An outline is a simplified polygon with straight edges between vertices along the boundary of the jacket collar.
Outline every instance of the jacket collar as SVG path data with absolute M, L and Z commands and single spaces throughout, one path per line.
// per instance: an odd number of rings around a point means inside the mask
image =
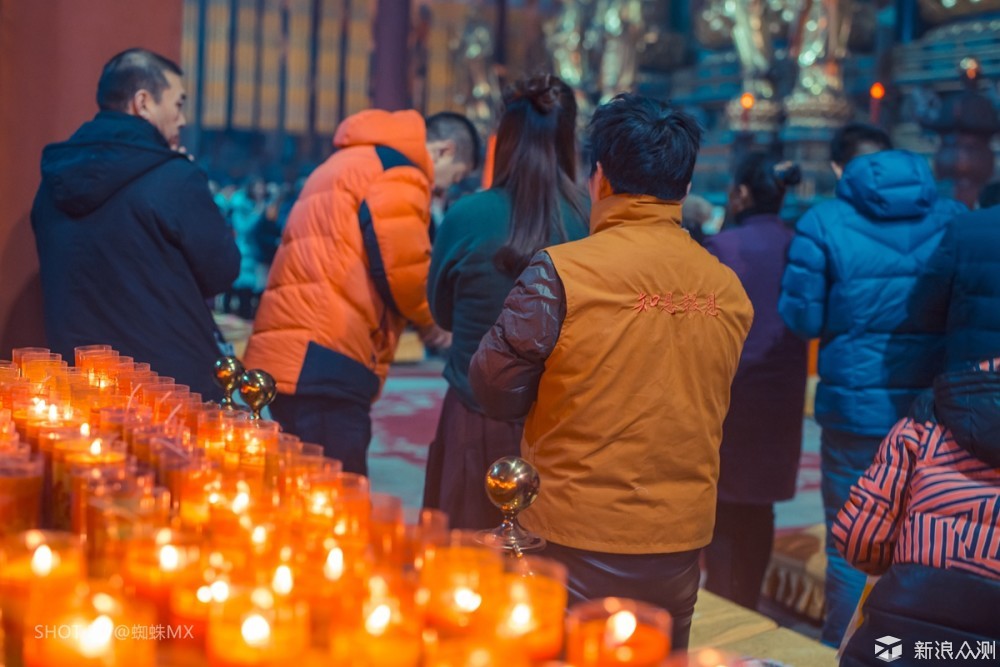
M 762 223 L 783 223 L 781 219 L 778 215 L 771 213 L 754 213 L 749 211 L 736 217 L 737 224 L 743 226 L 754 225 Z
M 680 228 L 681 214 L 681 202 L 667 201 L 646 195 L 611 195 L 600 200 L 593 205 L 590 220 L 591 233 L 595 233 L 621 225 L 652 224 L 663 223 Z

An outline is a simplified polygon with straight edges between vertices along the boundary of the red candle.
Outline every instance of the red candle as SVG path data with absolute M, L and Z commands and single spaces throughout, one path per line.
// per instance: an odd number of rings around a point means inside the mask
M 671 619 L 666 611 L 638 601 L 616 598 L 606 598 L 580 603 L 571 609 L 568 619 L 567 661 L 576 667 L 655 667 L 665 660 L 670 650 L 670 637 Z

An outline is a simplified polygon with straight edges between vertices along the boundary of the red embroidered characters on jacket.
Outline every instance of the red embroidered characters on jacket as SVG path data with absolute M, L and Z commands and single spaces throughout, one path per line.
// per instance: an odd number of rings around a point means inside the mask
M 673 315 L 679 313 L 696 312 L 715 317 L 719 316 L 720 311 L 717 305 L 717 298 L 714 292 L 707 295 L 702 303 L 700 296 L 693 292 L 681 294 L 679 301 L 675 302 L 673 290 L 662 295 L 654 293 L 650 294 L 640 292 L 631 310 L 639 313 L 657 310 Z

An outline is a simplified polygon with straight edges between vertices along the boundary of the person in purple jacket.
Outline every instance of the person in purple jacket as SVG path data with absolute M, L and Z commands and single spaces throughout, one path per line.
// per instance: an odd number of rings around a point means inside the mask
M 707 239 L 705 247 L 738 275 L 753 305 L 755 315 L 732 386 L 730 409 L 723 426 L 716 521 L 714 539 L 704 554 L 707 571 L 706 589 L 752 609 L 756 608 L 765 571 L 771 554 L 774 532 L 774 503 L 794 497 L 801 446 L 807 363 L 807 343 L 788 330 L 777 310 L 787 251 L 794 233 L 778 216 L 787 188 L 800 182 L 800 169 L 787 161 L 779 164 L 762 153 L 751 153 L 738 165 L 727 205 L 737 225 Z

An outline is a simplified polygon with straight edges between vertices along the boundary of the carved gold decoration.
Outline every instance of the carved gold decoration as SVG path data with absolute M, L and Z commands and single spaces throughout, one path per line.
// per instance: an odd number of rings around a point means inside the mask
M 919 0 L 920 12 L 923 19 L 931 23 L 940 23 L 961 17 L 970 16 L 1000 11 L 1000 0 Z
M 804 127 L 833 127 L 842 125 L 852 114 L 852 108 L 844 95 L 841 63 L 846 56 L 853 12 L 853 0 L 802 0 L 793 35 L 791 53 L 797 59 L 799 71 L 795 89 L 786 103 L 789 125 Z

